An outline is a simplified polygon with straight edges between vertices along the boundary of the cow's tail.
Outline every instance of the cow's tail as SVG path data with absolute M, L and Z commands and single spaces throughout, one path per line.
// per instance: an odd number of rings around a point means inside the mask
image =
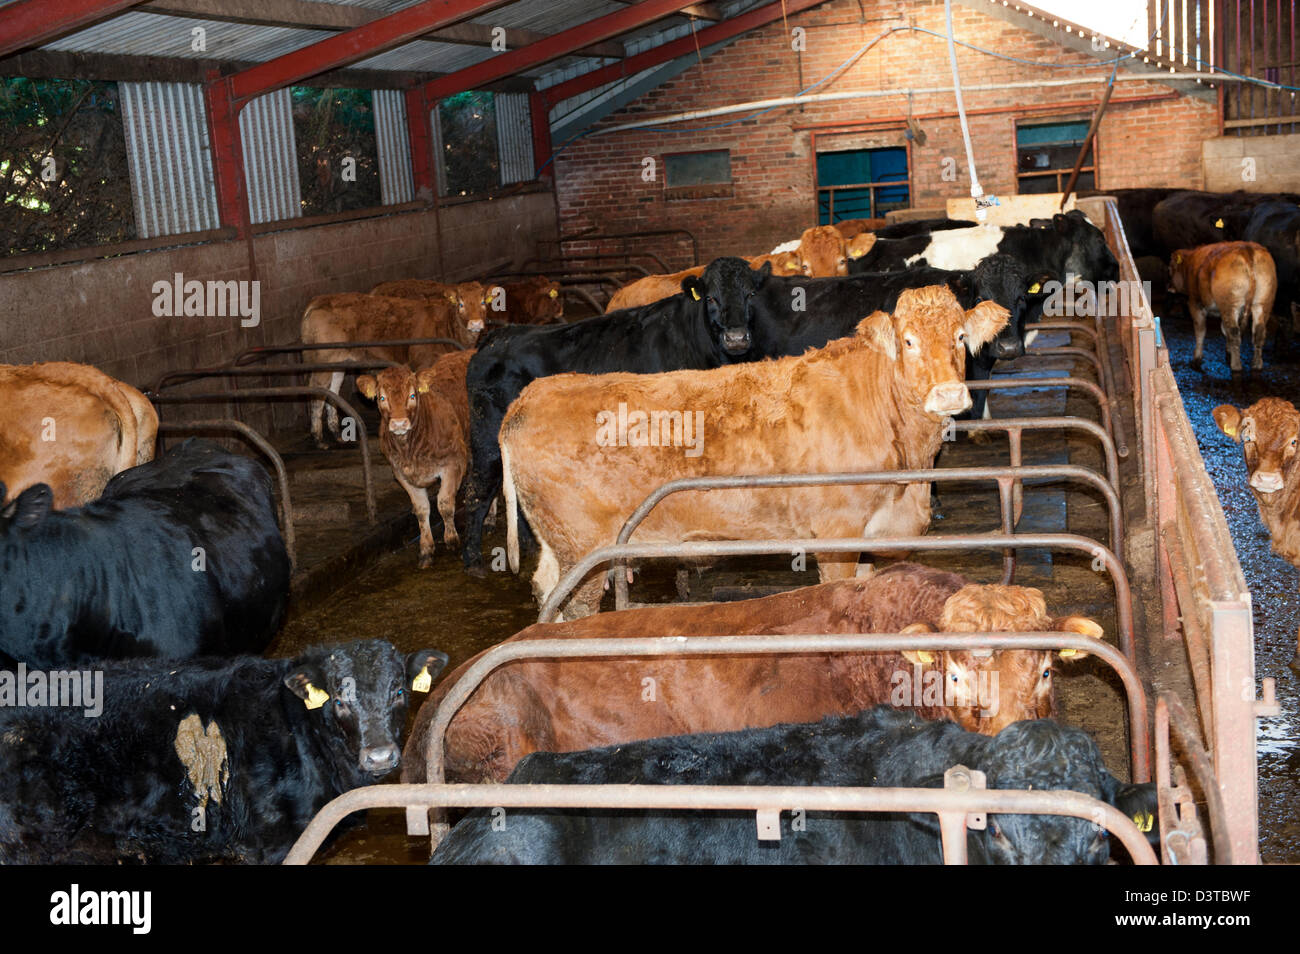
M 513 573 L 519 574 L 518 512 L 516 491 L 508 441 L 502 440 L 500 444 L 503 476 L 503 492 L 507 529 L 507 554 L 509 566 Z

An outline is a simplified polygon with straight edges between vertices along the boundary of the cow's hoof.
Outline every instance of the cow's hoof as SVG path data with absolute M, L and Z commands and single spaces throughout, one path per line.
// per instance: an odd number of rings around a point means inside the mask
M 1232 381 L 1238 381 L 1245 377 L 1245 371 L 1241 368 L 1234 368 L 1229 370 Z
M 330 449 L 330 444 L 322 438 L 317 438 L 312 441 L 314 446 L 317 450 L 324 451 Z
M 1203 359 L 1200 357 L 1192 357 L 1190 364 L 1193 369 L 1198 371 L 1202 369 Z
M 421 570 L 431 569 L 433 566 L 434 558 L 432 553 L 421 553 L 417 563 L 417 568 Z

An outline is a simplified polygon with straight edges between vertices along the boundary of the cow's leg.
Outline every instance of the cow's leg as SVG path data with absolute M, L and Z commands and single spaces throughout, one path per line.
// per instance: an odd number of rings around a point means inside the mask
M 1202 367 L 1204 342 L 1206 331 L 1206 320 L 1205 309 L 1189 302 L 1188 308 L 1192 318 L 1195 340 L 1194 354 L 1191 363 L 1192 367 L 1198 370 Z
M 484 521 L 502 486 L 502 473 L 498 436 L 504 414 L 487 401 L 472 407 L 470 468 L 463 485 L 465 505 L 467 511 L 462 556 L 465 569 L 475 575 L 483 575 L 482 537 Z
M 1248 317 L 1248 307 L 1244 305 L 1221 309 L 1221 318 L 1226 341 L 1226 347 L 1231 371 L 1235 374 L 1240 373 L 1242 369 L 1240 354 L 1243 325 Z
M 330 432 L 336 441 L 341 441 L 341 434 L 337 407 L 334 403 L 328 402 L 325 409 L 326 419 Z M 332 372 L 328 388 L 336 395 L 340 395 L 343 381 L 345 376 L 344 372 Z
M 322 419 L 325 402 L 322 398 L 313 397 L 310 402 L 309 411 L 311 434 L 316 447 L 323 449 L 327 446 L 323 437 Z M 309 385 L 313 387 L 326 388 L 330 380 L 330 372 L 317 372 L 311 374 L 309 378 Z
M 454 462 L 444 467 L 440 473 L 440 485 L 437 498 L 437 505 L 444 524 L 444 542 L 450 549 L 459 548 L 459 539 L 455 524 L 456 498 L 458 489 L 464 474 L 464 465 L 459 462 Z
M 1264 364 L 1263 357 L 1264 349 L 1267 338 L 1268 326 L 1270 315 L 1261 303 L 1257 302 L 1251 306 L 1253 351 L 1252 360 L 1252 370 L 1262 370 Z
M 434 540 L 430 524 L 430 515 L 431 509 L 427 488 L 418 487 L 408 481 L 394 467 L 394 476 L 408 494 L 419 528 L 419 551 L 418 568 L 425 569 L 432 567 L 434 551 Z M 441 490 L 440 488 L 439 501 L 441 512 Z M 442 487 L 446 487 L 445 480 Z

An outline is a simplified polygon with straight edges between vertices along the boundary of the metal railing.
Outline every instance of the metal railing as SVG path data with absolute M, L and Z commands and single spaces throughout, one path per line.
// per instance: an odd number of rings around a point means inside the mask
M 556 243 L 563 257 L 563 248 L 566 244 L 579 243 L 598 243 L 604 241 L 620 241 L 624 255 L 631 254 L 627 248 L 628 239 L 636 239 L 675 236 L 683 236 L 692 244 L 691 264 L 697 264 L 700 259 L 698 241 L 693 233 L 683 228 L 669 228 L 607 233 L 594 231 L 576 233 L 559 237 Z M 580 253 L 570 257 L 580 261 L 584 256 Z

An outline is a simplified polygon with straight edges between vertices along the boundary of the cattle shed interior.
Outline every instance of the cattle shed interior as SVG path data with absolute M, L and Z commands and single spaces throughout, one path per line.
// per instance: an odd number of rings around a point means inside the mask
M 975 287 L 976 262 L 1009 249 L 1022 273 L 1020 308 L 1045 307 L 968 394 L 988 396 L 985 417 L 945 421 L 937 458 L 873 469 L 927 472 L 898 479 L 844 478 L 843 498 L 899 507 L 932 484 L 929 529 L 891 532 L 889 520 L 870 517 L 854 537 L 927 538 L 863 553 L 857 577 L 899 560 L 1042 591 L 1048 618 L 1088 617 L 1109 645 L 1081 655 L 1079 634 L 966 637 L 981 659 L 1005 647 L 1062 650 L 1050 667 L 1057 718 L 1096 741 L 1109 772 L 1124 782 L 1155 783 L 1146 826 L 1165 865 L 1300 862 L 1300 676 L 1290 665 L 1300 627 L 1296 567 L 1262 521 L 1242 450 L 1215 408 L 1291 400 L 1300 384 L 1300 115 L 1294 6 L 1253 0 L 1132 0 L 1102 9 L 1074 0 L 0 0 L 0 392 L 17 366 L 70 362 L 140 391 L 160 420 L 157 455 L 199 436 L 258 464 L 271 477 L 279 533 L 291 562 L 286 616 L 261 654 L 290 661 L 315 646 L 379 636 L 405 654 L 434 647 L 448 656 L 447 674 L 556 611 L 574 608 L 534 592 L 551 550 L 540 522 L 517 543 L 506 516 L 514 478 L 484 533 L 480 566 L 458 559 L 474 506 L 462 493 L 450 528 L 432 505 L 432 561 L 390 449 L 400 395 L 380 403 L 384 373 L 422 367 L 418 349 L 461 356 L 457 388 L 468 435 L 481 425 L 474 368 L 504 341 L 502 353 L 545 356 L 533 378 L 596 367 L 704 383 L 754 358 L 800 361 L 801 347 L 748 357 L 675 358 L 676 339 L 582 346 L 614 298 L 653 276 L 671 276 L 645 301 L 681 302 L 673 315 L 715 315 L 713 267 L 697 280 L 677 274 L 728 256 L 747 259 L 790 243 L 797 261 L 746 274 L 772 281 L 854 282 L 856 260 L 885 261 L 879 273 L 930 264 Z M 655 504 L 640 536 L 599 538 L 597 547 L 624 546 L 588 568 L 611 573 L 597 599 L 605 637 L 665 636 L 636 623 L 635 607 L 751 600 L 819 583 L 814 542 L 773 519 L 750 534 L 715 533 L 704 515 L 742 492 L 783 513 L 786 499 L 832 499 L 798 482 L 809 475 L 862 470 L 837 449 L 864 432 L 849 424 L 810 440 L 807 469 L 761 490 L 685 488 Z M 364 786 L 338 814 L 312 823 L 287 860 L 330 864 L 424 864 L 450 821 L 512 801 L 508 786 L 485 781 L 481 799 L 439 802 L 442 766 Z M 1219 314 L 1211 310 L 1203 362 L 1195 338 L 1196 287 L 1178 283 L 1191 248 L 1222 241 L 1262 243 L 1276 276 L 1267 339 L 1239 329 L 1244 372 L 1231 368 Z M 376 285 L 418 279 L 445 284 L 406 309 L 441 317 L 407 331 L 373 323 Z M 17 422 L 27 408 L 0 406 L 0 535 L 19 523 Z M 615 509 L 613 479 L 576 451 L 564 498 Z M 754 475 L 655 447 L 665 461 L 636 499 L 677 477 Z M 977 220 L 991 244 L 944 246 L 936 219 Z M 551 325 L 573 327 L 564 344 L 504 350 Z M 569 409 L 560 389 L 523 391 L 559 418 Z M 812 229 L 839 249 L 825 272 L 813 257 Z M 700 520 L 667 539 L 665 512 Z M 545 440 L 560 423 L 514 414 Z M 330 314 L 343 330 L 309 331 L 308 316 Z M 0 621 L 0 669 L 18 659 Z M 458 435 L 463 470 L 483 446 Z M 1277 494 L 1300 495 L 1300 462 Z M 1112 836 L 1112 857 L 1144 863 Z M 551 670 L 596 665 L 591 659 L 555 660 Z M 747 326 L 745 348 L 759 349 L 760 332 Z

